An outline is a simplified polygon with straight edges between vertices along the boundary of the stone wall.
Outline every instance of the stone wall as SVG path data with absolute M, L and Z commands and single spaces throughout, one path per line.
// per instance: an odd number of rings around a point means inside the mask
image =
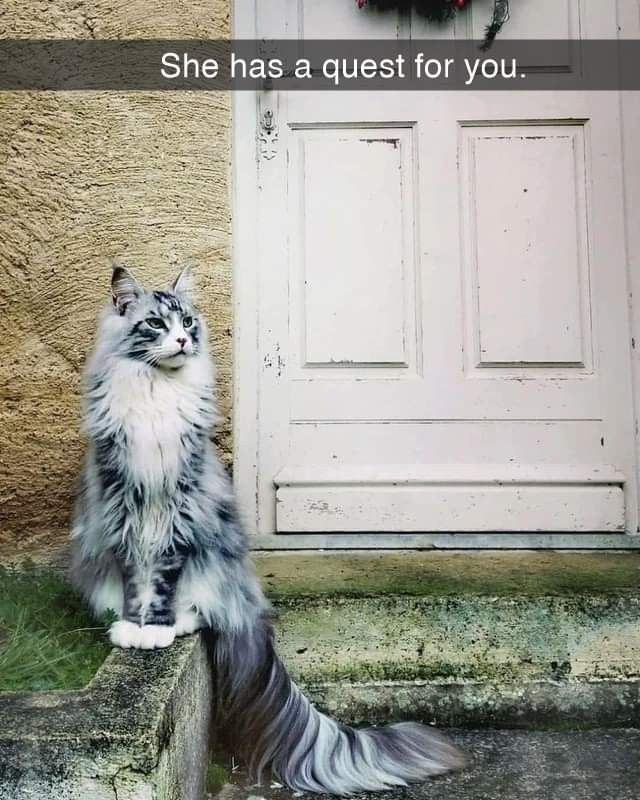
M 230 461 L 231 341 L 231 293 L 229 181 L 230 161 L 230 95 L 204 92 L 89 92 L 33 93 L 8 92 L 0 94 L 0 558 L 43 557 L 66 540 L 74 483 L 83 450 L 79 429 L 79 375 L 92 342 L 95 317 L 102 303 L 109 300 L 110 259 L 125 260 L 143 280 L 164 284 L 187 258 L 197 265 L 200 305 L 208 321 L 219 372 L 219 400 L 225 420 L 217 436 L 222 456 Z M 6 0 L 0 13 L 0 37 L 83 38 L 219 38 L 229 36 L 229 4 L 224 0 L 134 0 L 125 4 L 111 0 Z

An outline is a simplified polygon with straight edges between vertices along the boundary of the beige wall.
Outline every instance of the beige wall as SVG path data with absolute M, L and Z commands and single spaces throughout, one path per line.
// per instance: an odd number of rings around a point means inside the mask
M 229 180 L 230 102 L 229 94 L 173 92 L 139 93 L 15 93 L 0 93 L 0 560 L 28 553 L 40 557 L 66 541 L 73 488 L 83 448 L 79 432 L 79 374 L 92 341 L 96 313 L 108 296 L 110 258 L 126 259 L 144 280 L 163 282 L 189 257 L 198 265 L 201 306 L 209 322 L 219 372 L 220 402 L 225 419 L 217 438 L 224 458 L 230 460 L 231 338 L 231 296 Z M 73 0 L 6 0 L 0 20 L 0 36 L 85 38 L 188 37 L 214 38 L 229 36 L 229 8 L 226 0 L 155 0 L 77 2 Z

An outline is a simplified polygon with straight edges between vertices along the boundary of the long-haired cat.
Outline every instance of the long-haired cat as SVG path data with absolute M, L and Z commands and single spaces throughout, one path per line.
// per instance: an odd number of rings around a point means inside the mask
M 417 723 L 400 723 L 383 728 L 351 729 L 319 713 L 291 680 L 274 650 L 268 606 L 247 558 L 248 549 L 229 482 L 208 438 L 215 418 L 213 366 L 207 351 L 207 329 L 193 302 L 187 270 L 166 290 L 145 290 L 125 268 L 115 268 L 112 279 L 112 301 L 99 322 L 96 345 L 85 372 L 85 425 L 89 441 L 73 526 L 74 580 L 98 616 L 110 609 L 118 616 L 108 632 L 114 646 L 146 649 L 168 647 L 176 637 L 207 627 L 216 632 L 215 665 L 218 697 L 233 747 L 246 756 L 251 773 L 258 776 L 268 767 L 292 789 L 341 795 L 366 790 L 381 790 L 414 782 L 461 766 L 461 754 L 438 733 Z

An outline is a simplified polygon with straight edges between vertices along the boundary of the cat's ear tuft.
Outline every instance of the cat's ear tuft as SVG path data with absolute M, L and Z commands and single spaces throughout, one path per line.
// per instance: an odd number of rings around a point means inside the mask
M 131 272 L 126 267 L 116 266 L 113 270 L 111 284 L 113 303 L 120 315 L 123 315 L 129 305 L 137 301 L 141 292 L 141 286 Z
M 173 282 L 171 286 L 172 291 L 178 293 L 182 294 L 188 297 L 193 297 L 195 291 L 195 287 L 193 269 L 191 265 L 188 265 L 182 270 Z

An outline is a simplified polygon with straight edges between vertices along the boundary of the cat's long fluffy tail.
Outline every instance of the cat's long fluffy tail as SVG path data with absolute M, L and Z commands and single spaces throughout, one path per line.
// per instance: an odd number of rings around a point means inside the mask
M 261 619 L 251 630 L 241 634 L 220 636 L 215 647 L 215 663 L 222 730 L 226 731 L 230 745 L 247 758 L 250 773 L 258 779 L 269 766 L 280 780 L 294 790 L 345 795 L 363 791 L 383 790 L 416 782 L 462 767 L 465 760 L 458 750 L 436 731 L 417 723 L 405 722 L 381 728 L 351 729 L 318 712 L 292 681 L 274 650 L 271 625 Z

